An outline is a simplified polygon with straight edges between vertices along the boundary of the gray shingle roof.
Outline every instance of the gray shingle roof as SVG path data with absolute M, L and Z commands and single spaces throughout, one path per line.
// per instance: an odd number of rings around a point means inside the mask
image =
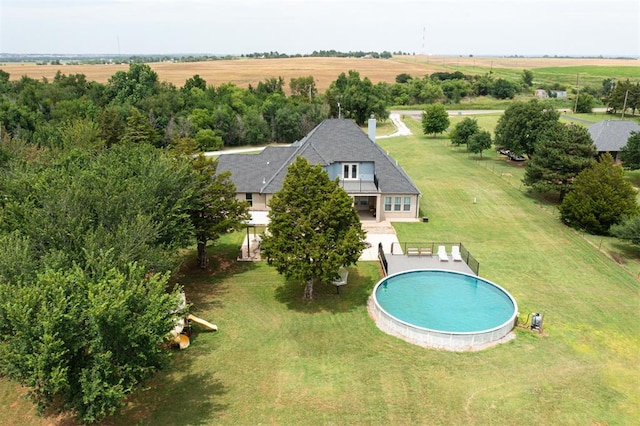
M 598 152 L 616 152 L 626 145 L 632 131 L 640 132 L 640 126 L 634 122 L 625 120 L 605 120 L 590 126 L 588 130 L 596 146 Z
M 253 155 L 239 154 L 221 155 L 218 160 L 218 170 L 222 172 L 228 170 L 232 171 L 232 179 L 236 185 L 238 192 L 273 193 L 280 189 L 287 172 L 287 167 L 299 155 L 304 157 L 312 164 L 327 166 L 333 163 L 348 162 L 374 162 L 381 193 L 419 194 L 420 192 L 403 169 L 361 130 L 352 120 L 340 119 L 326 119 L 301 140 L 288 147 L 268 147 L 260 154 Z

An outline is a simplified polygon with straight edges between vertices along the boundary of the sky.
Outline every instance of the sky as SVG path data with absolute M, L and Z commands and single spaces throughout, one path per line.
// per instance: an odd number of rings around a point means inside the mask
M 306 54 L 318 50 L 396 52 L 439 55 L 548 56 L 571 56 L 640 57 L 640 0 L 634 0 L 343 0 L 0 0 L 0 53 L 37 54 L 237 54 L 275 51 L 288 54 Z

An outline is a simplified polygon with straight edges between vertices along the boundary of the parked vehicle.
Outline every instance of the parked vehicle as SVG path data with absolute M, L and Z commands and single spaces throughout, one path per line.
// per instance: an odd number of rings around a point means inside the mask
M 497 152 L 502 155 L 506 155 L 509 160 L 519 162 L 524 161 L 527 159 L 523 156 L 518 154 L 516 154 L 507 149 L 499 149 Z

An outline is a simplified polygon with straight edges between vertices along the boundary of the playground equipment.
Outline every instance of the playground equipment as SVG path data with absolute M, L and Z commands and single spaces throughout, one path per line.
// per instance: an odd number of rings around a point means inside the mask
M 195 316 L 191 314 L 190 313 L 187 317 L 188 320 L 197 324 L 211 331 L 217 331 L 218 329 L 216 325 L 212 324 L 205 320 Z
M 170 340 L 174 343 L 179 346 L 180 349 L 185 349 L 189 347 L 190 343 L 191 326 L 190 323 L 194 323 L 210 331 L 216 331 L 219 329 L 216 325 L 189 313 L 185 318 L 178 318 L 174 327 L 170 332 Z M 186 301 L 186 295 L 181 292 L 181 302 L 175 312 L 179 312 L 183 311 L 187 304 Z

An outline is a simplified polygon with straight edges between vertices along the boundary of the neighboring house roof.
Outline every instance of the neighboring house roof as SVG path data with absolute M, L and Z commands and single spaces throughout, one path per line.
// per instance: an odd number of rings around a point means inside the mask
M 241 154 L 231 154 L 221 155 L 218 159 L 218 172 L 231 171 L 238 193 L 274 193 L 282 187 L 288 166 L 299 155 L 307 159 L 308 163 L 326 166 L 334 163 L 353 162 L 374 162 L 380 191 L 386 193 L 420 194 L 419 190 L 404 171 L 380 146 L 373 142 L 369 138 L 352 120 L 340 119 L 326 119 L 301 140 L 287 147 L 267 147 L 262 153 L 253 155 Z
M 598 152 L 618 152 L 626 145 L 632 131 L 640 132 L 640 126 L 633 121 L 623 120 L 605 120 L 592 125 L 588 129 L 592 139 L 596 146 Z

